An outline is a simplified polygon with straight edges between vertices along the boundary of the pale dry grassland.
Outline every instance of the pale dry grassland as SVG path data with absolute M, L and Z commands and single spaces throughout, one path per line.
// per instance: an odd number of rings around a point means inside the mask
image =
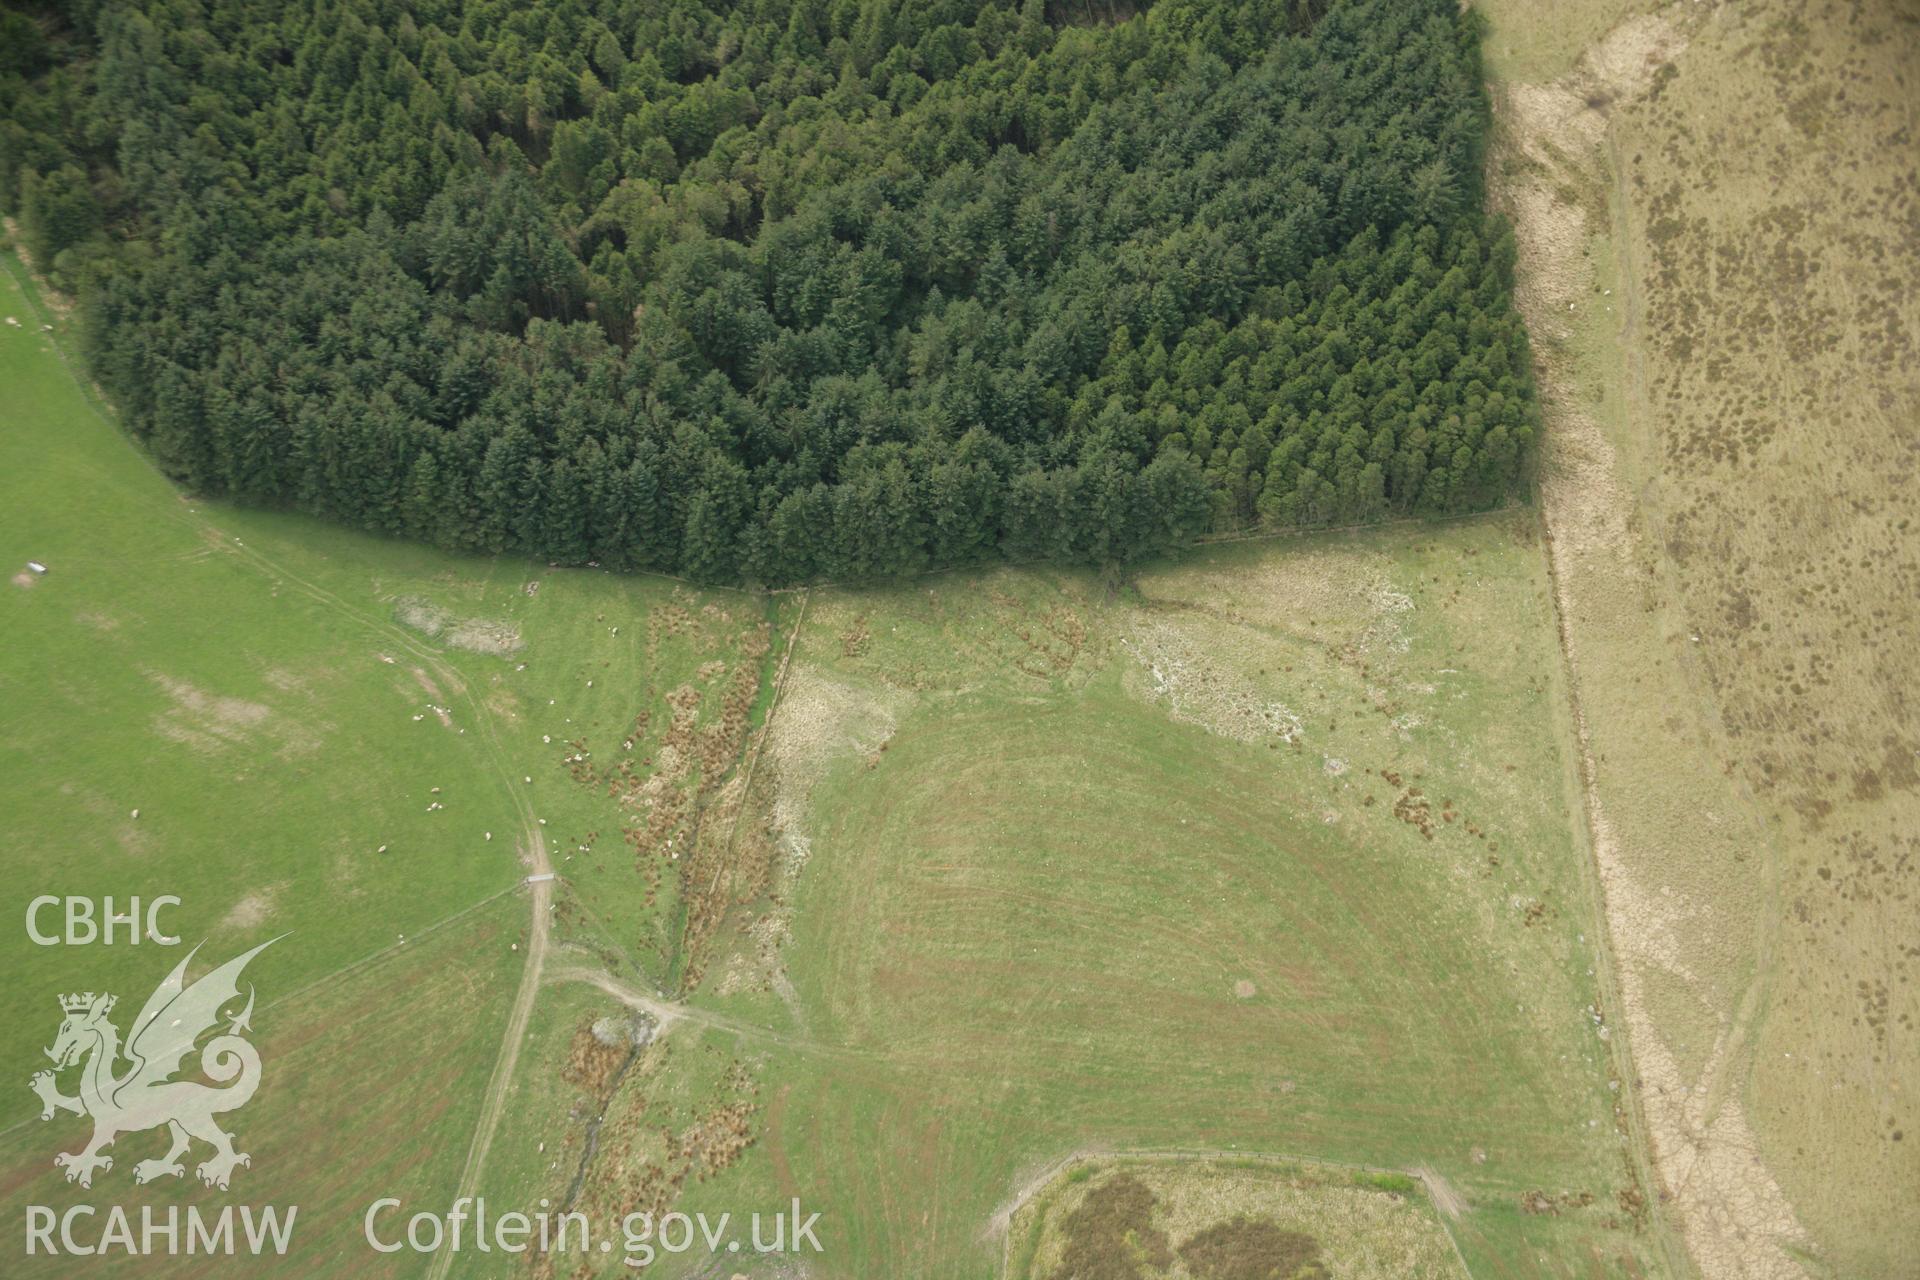
M 1914 1100 L 1920 778 L 1911 690 L 1920 660 L 1920 543 L 1912 518 L 1920 393 L 1913 339 L 1920 330 L 1919 11 L 1900 4 L 1685 4 L 1625 18 L 1568 65 L 1557 47 L 1528 49 L 1545 31 L 1533 6 L 1488 3 L 1500 133 L 1489 176 L 1522 244 L 1521 301 L 1533 333 L 1549 411 L 1540 485 L 1576 699 L 1590 813 L 1648 1128 L 1664 1188 L 1699 1268 L 1709 1276 L 1920 1276 L 1920 1128 Z M 1552 36 L 1633 7 L 1597 0 Z

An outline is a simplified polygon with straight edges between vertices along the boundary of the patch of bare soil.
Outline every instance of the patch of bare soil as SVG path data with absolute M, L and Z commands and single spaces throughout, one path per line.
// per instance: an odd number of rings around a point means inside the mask
M 265 705 L 250 700 L 213 694 L 190 683 L 156 673 L 149 673 L 151 680 L 169 696 L 172 705 L 154 717 L 153 730 L 166 739 L 207 752 L 268 740 L 276 743 L 283 754 L 299 754 L 319 747 L 319 735 Z
M 1277 698 L 1268 677 L 1277 639 L 1336 660 L 1362 677 L 1367 697 L 1404 738 L 1422 724 L 1421 716 L 1398 705 L 1403 688 L 1397 673 L 1410 646 L 1414 600 L 1395 583 L 1384 558 L 1372 553 L 1303 551 L 1300 555 L 1232 565 L 1246 580 L 1238 583 L 1228 569 L 1184 566 L 1179 572 L 1143 575 L 1140 588 L 1148 607 L 1126 611 L 1118 645 L 1136 664 L 1125 680 L 1133 693 L 1163 706 L 1172 718 L 1241 742 L 1298 745 L 1307 737 L 1307 692 L 1294 683 Z M 1328 759 L 1326 769 L 1334 777 L 1345 771 L 1347 761 Z
M 146 855 L 154 846 L 156 842 L 153 836 L 139 825 L 137 821 L 130 820 L 119 823 L 115 829 L 115 840 L 122 850 L 130 856 L 139 857 Z
M 482 654 L 504 657 L 517 653 L 524 648 L 524 642 L 517 627 L 504 622 L 477 618 L 463 620 L 447 630 L 444 636 L 445 642 L 451 647 Z
M 524 648 L 524 642 L 517 626 L 505 621 L 481 618 L 457 618 L 450 611 L 422 598 L 409 596 L 394 601 L 395 621 L 455 648 L 500 657 L 512 656 Z
M 266 888 L 249 892 L 236 902 L 220 921 L 220 928 L 229 931 L 242 931 L 255 929 L 266 923 L 272 916 L 279 886 L 271 886 Z
M 1206 649 L 1176 624 L 1146 617 L 1119 642 L 1139 667 L 1132 683 L 1148 700 L 1164 704 L 1171 718 L 1244 743 L 1273 741 L 1296 742 L 1303 733 L 1303 719 L 1293 708 L 1273 698 L 1229 668 L 1212 660 Z
M 798 873 L 810 855 L 807 815 L 813 788 L 842 761 L 866 757 L 882 748 L 893 735 L 899 719 L 913 701 L 911 695 L 881 687 L 840 681 L 815 666 L 800 661 L 787 674 L 778 714 L 773 722 L 766 750 L 778 780 L 771 816 L 789 876 Z
M 892 737 L 899 715 L 913 696 L 883 687 L 858 686 L 834 679 L 810 664 L 782 662 L 777 708 L 763 731 L 748 796 L 745 781 L 725 794 L 721 806 L 737 849 L 747 847 L 767 897 L 740 925 L 741 948 L 725 961 L 714 989 L 719 996 L 752 989 L 769 990 L 778 996 L 804 1029 L 805 1013 L 784 964 L 783 950 L 792 933 L 792 890 L 811 855 L 809 817 L 814 787 L 838 764 L 851 759 L 876 759 Z

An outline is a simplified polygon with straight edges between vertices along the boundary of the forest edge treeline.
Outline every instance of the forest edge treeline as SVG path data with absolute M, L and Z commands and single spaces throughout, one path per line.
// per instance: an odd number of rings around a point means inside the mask
M 1442 0 L 1158 2 L 1140 13 L 1032 3 L 580 0 L 529 10 L 499 2 L 111 3 L 0 9 L 0 197 L 36 264 L 81 297 L 88 362 L 161 467 L 189 489 L 466 549 L 767 584 L 898 575 L 1000 555 L 1120 567 L 1211 531 L 1305 527 L 1491 508 L 1511 494 L 1537 423 L 1524 331 L 1511 305 L 1513 242 L 1482 210 L 1479 169 L 1487 121 L 1475 17 Z

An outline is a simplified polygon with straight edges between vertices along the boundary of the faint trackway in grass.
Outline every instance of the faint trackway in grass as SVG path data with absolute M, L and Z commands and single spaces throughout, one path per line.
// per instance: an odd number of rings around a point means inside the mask
M 529 871 L 536 877 L 551 875 L 551 866 L 532 805 L 514 776 L 493 718 L 471 691 L 465 679 L 437 650 L 391 621 L 359 607 L 304 577 L 222 528 L 214 519 L 189 506 L 184 514 L 185 522 L 219 536 L 219 548 L 268 578 L 285 583 L 415 658 L 432 671 L 466 706 L 509 800 L 520 818 L 524 834 L 521 846 Z M 526 961 L 455 1196 L 471 1194 L 494 1136 L 540 984 L 547 947 L 553 880 L 539 879 L 530 882 L 531 913 Z M 55 335 L 53 349 L 95 413 L 117 432 L 119 427 L 82 378 Z M 453 1259 L 450 1251 L 438 1254 L 428 1275 L 442 1277 Z M 184 515 L 175 508 L 167 513 L 177 520 Z
M 1574 817 L 1585 846 L 1578 860 L 1587 898 L 1586 911 L 1596 938 L 1594 978 L 1607 1019 L 1617 1030 L 1607 1044 L 1632 1175 L 1655 1206 L 1646 1217 L 1653 1243 L 1671 1276 L 1694 1275 L 1682 1222 L 1678 1231 L 1667 1207 L 1664 1174 L 1656 1154 L 1631 1027 L 1632 1017 L 1622 992 L 1619 924 L 1609 906 L 1601 858 L 1605 847 L 1597 759 L 1582 697 L 1584 665 L 1577 651 L 1578 601 L 1575 592 L 1575 552 L 1580 534 L 1578 506 L 1558 497 L 1547 471 L 1561 450 L 1579 445 L 1570 375 L 1544 344 L 1535 346 L 1533 361 L 1540 383 L 1543 438 L 1537 452 L 1535 516 L 1548 578 L 1561 691 L 1553 710 L 1572 755 L 1578 812 Z M 1630 384 L 1629 403 L 1645 403 L 1644 361 L 1634 357 L 1640 313 L 1630 234 L 1617 234 L 1634 197 L 1619 177 L 1624 171 L 1614 130 L 1607 133 L 1597 175 L 1607 188 L 1606 214 L 1592 231 L 1611 235 L 1620 258 L 1616 282 L 1622 293 L 1617 341 L 1622 372 Z M 1508 174 L 1527 171 L 1530 134 L 1522 115 L 1504 110 L 1497 114 L 1488 171 L 1501 200 L 1526 220 L 1523 185 Z M 1575 169 L 1580 161 L 1566 159 L 1567 140 L 1547 134 L 1538 139 L 1564 169 Z M 1523 260 L 1518 270 L 1550 276 L 1566 262 L 1547 253 L 1534 266 Z M 1635 488 L 1635 501 L 1645 508 L 1656 499 L 1655 485 Z M 1742 1035 L 1752 1007 L 1743 1001 L 1733 1034 Z M 1540 320 L 1515 304 L 1538 337 Z M 1578 70 L 1553 83 L 1571 82 Z M 1684 651 L 1681 670 L 1690 673 Z
M 285 583 L 381 637 L 383 641 L 417 659 L 463 702 L 522 824 L 524 862 L 532 877 L 549 877 L 553 870 L 532 805 L 515 777 L 492 716 L 472 693 L 465 679 L 438 650 L 396 624 L 360 608 L 323 587 L 299 576 L 272 558 L 219 527 L 212 519 L 193 511 L 194 523 L 220 534 L 220 547 L 269 578 Z M 453 1199 L 473 1194 L 499 1123 L 540 986 L 548 946 L 553 880 L 537 878 L 526 881 L 531 898 L 527 953 L 518 987 Z M 452 1261 L 451 1251 L 436 1255 L 428 1276 L 443 1277 Z
M 466 680 L 438 649 L 411 632 L 309 580 L 227 530 L 196 507 L 156 504 L 168 517 L 218 536 L 217 548 L 271 580 L 288 585 L 416 659 L 462 702 L 523 828 L 522 848 L 531 900 L 526 959 L 453 1199 L 474 1194 L 495 1136 L 542 983 L 549 944 L 553 893 L 552 866 L 531 802 L 516 777 L 492 715 L 472 693 Z M 653 1007 L 663 1024 L 682 1019 L 794 1049 L 831 1050 L 814 1042 L 686 1006 L 670 1005 L 618 982 L 611 974 L 566 970 L 565 975 L 586 980 L 627 1003 Z M 774 680 L 768 711 L 745 767 L 749 780 L 769 731 L 798 632 L 797 622 Z M 117 433 L 119 426 L 70 361 L 56 333 L 52 346 L 95 414 Z M 427 1274 L 431 1280 L 443 1280 L 454 1258 L 450 1250 L 437 1254 Z M 516 883 L 462 910 L 461 915 L 518 887 Z M 379 958 L 384 950 L 321 980 L 325 981 Z M 22 291 L 37 304 L 32 285 Z
M 209 518 L 199 516 L 197 522 L 222 534 L 221 547 L 266 576 L 288 584 L 416 658 L 464 702 L 522 825 L 524 862 L 533 878 L 527 882 L 531 898 L 527 953 L 518 987 L 453 1201 L 473 1193 L 497 1128 L 539 987 L 548 943 L 553 881 L 551 864 L 530 800 L 515 781 L 493 717 L 473 695 L 464 677 L 435 649 L 396 624 L 365 611 L 315 583 L 306 580 L 241 539 L 228 534 Z M 443 1278 L 454 1256 L 448 1250 L 436 1255 L 428 1276 Z
M 267 574 L 285 581 L 319 602 L 354 619 L 426 664 L 465 703 L 522 824 L 524 861 L 530 873 L 530 914 L 527 955 L 518 987 L 452 1202 L 474 1193 L 500 1119 L 539 988 L 548 942 L 552 896 L 552 868 L 533 808 L 521 786 L 516 783 L 493 718 L 471 692 L 465 679 L 440 653 L 394 623 L 364 612 L 326 589 L 299 577 L 236 537 L 223 544 Z M 452 1251 L 437 1253 L 427 1275 L 434 1280 L 444 1277 L 453 1259 Z
M 437 663 L 436 670 L 446 670 L 472 708 L 499 760 L 526 825 L 532 903 L 527 956 L 521 980 L 453 1201 L 474 1195 L 511 1086 L 543 977 L 549 945 L 554 872 L 536 821 L 522 793 L 513 785 L 490 720 L 444 663 Z M 662 1001 L 621 983 L 607 972 L 567 969 L 554 971 L 554 980 L 582 980 L 656 1017 L 663 1029 L 681 1019 L 762 1039 L 789 1048 L 821 1048 L 813 1043 L 687 1006 Z M 769 733 L 798 631 L 797 622 L 774 680 L 767 714 L 745 765 L 749 781 Z M 436 1253 L 427 1280 L 444 1280 L 455 1257 L 450 1249 Z M 422 647 L 407 638 L 410 649 L 418 653 Z
M 537 823 L 529 822 L 527 850 L 535 878 L 529 882 L 532 900 L 527 955 L 514 1001 L 455 1193 L 453 1203 L 474 1193 L 499 1123 L 541 982 L 548 945 L 552 891 L 551 866 Z M 451 1249 L 438 1251 L 427 1274 L 433 1280 L 445 1276 L 455 1256 Z
M 675 1024 L 684 1022 L 803 1052 L 847 1057 L 862 1056 L 856 1050 L 749 1022 L 693 1005 L 661 998 L 623 981 L 604 969 L 581 966 L 569 966 L 550 969 L 546 977 L 553 983 L 581 983 L 595 987 L 633 1008 L 653 1016 L 662 1034 Z
M 288 583 L 319 602 L 361 623 L 427 665 L 466 705 L 522 824 L 524 862 L 529 872 L 530 906 L 527 953 L 520 981 L 452 1201 L 473 1195 L 499 1124 L 539 988 L 548 945 L 553 884 L 551 863 L 531 803 L 515 778 L 492 716 L 471 692 L 464 678 L 439 652 L 394 623 L 369 614 L 314 583 L 308 582 L 236 537 L 223 544 L 267 574 Z M 431 1280 L 443 1278 L 454 1260 L 451 1250 L 437 1253 L 427 1274 Z

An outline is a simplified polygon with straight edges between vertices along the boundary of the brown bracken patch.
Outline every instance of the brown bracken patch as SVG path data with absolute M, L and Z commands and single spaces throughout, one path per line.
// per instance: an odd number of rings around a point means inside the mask
M 1196 1280 L 1322 1280 L 1330 1274 L 1322 1263 L 1317 1238 L 1301 1232 L 1283 1230 L 1270 1221 L 1237 1217 L 1204 1229 L 1180 1247 L 1179 1255 Z
M 1053 1273 L 1053 1280 L 1137 1280 L 1148 1273 L 1142 1267 L 1163 1270 L 1174 1260 L 1168 1236 L 1151 1222 L 1157 1199 L 1150 1189 L 1130 1174 L 1117 1174 L 1089 1191 L 1082 1203 L 1065 1218 L 1066 1245 L 1060 1264 Z

